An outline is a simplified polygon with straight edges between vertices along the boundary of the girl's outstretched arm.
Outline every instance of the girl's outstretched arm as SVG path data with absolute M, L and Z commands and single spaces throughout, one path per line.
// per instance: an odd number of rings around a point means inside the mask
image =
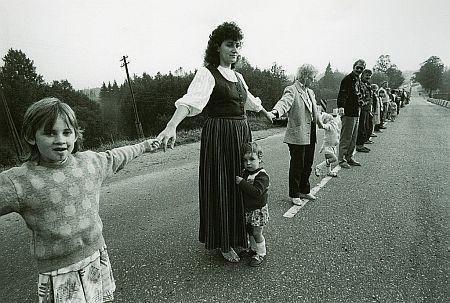
M 5 215 L 12 212 L 16 212 L 18 210 L 19 206 L 18 196 L 14 185 L 10 178 L 6 174 L 10 171 L 6 171 L 0 174 L 0 216 Z
M 156 139 L 149 139 L 133 145 L 124 146 L 103 152 L 98 153 L 89 151 L 85 153 L 87 160 L 91 162 L 95 170 L 99 172 L 103 181 L 108 177 L 112 175 L 120 170 L 133 159 L 147 152 L 153 151 L 159 147 L 159 141 Z

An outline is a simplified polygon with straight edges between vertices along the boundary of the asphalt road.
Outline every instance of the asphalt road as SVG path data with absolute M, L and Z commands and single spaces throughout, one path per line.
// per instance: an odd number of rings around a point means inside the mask
M 263 146 L 265 167 L 271 177 L 270 206 L 271 220 L 265 232 L 268 249 L 267 262 L 261 268 L 250 268 L 245 261 L 238 264 L 225 263 L 217 252 L 207 252 L 197 239 L 198 213 L 197 171 L 199 147 L 197 143 L 181 146 L 170 152 L 145 155 L 136 160 L 111 179 L 102 192 L 101 214 L 104 224 L 104 235 L 108 245 L 117 285 L 115 302 L 449 302 L 450 246 L 449 186 L 450 148 L 450 109 L 429 103 L 419 97 L 414 97 L 409 105 L 401 109 L 397 121 L 388 125 L 388 129 L 377 137 L 368 154 L 357 153 L 355 157 L 363 166 L 339 171 L 339 177 L 331 180 L 317 194 L 318 199 L 305 205 L 292 219 L 282 215 L 292 206 L 287 198 L 287 175 L 289 159 L 287 146 L 282 143 L 282 132 L 257 141 Z M 36 268 L 29 254 L 30 236 L 22 219 L 14 214 L 0 218 L 0 302 L 37 302 Z M 321 180 L 312 175 L 311 179 L 313 186 Z M 320 154 L 315 156 L 317 163 L 323 160 Z

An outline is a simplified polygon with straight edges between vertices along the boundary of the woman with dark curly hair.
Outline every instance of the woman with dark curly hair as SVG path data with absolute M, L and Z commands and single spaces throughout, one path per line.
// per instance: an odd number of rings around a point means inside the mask
M 199 241 L 205 244 L 207 250 L 219 249 L 226 260 L 232 262 L 239 262 L 239 257 L 232 247 L 248 247 L 245 226 L 244 208 L 240 191 L 234 181 L 236 175 L 240 174 L 242 170 L 241 155 L 241 146 L 245 143 L 251 141 L 251 133 L 245 114 L 246 110 L 261 112 L 270 120 L 270 116 L 261 105 L 261 100 L 250 93 L 242 75 L 234 71 L 234 66 L 240 57 L 239 53 L 243 36 L 240 28 L 233 22 L 225 22 L 217 27 L 210 35 L 204 59 L 204 67 L 199 68 L 185 95 L 175 102 L 176 110 L 166 127 L 157 137 L 165 150 L 169 142 L 169 147 L 173 148 L 176 138 L 176 128 L 183 119 L 188 116 L 194 116 L 203 111 L 208 117 L 202 129 L 199 171 L 199 194 L 200 218 Z

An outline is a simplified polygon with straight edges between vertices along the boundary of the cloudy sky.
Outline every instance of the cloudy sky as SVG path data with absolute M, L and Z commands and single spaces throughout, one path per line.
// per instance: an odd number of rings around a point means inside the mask
M 388 54 L 401 70 L 417 70 L 422 62 L 433 55 L 439 56 L 446 65 L 450 66 L 450 0 L 308 0 L 230 0 L 226 1 L 206 0 L 52 0 L 0 0 L 0 56 L 4 57 L 9 48 L 20 49 L 34 62 L 38 72 L 47 81 L 66 79 L 77 89 L 99 87 L 101 83 L 116 80 L 121 84 L 125 77 L 120 60 L 122 55 L 129 55 L 130 72 L 139 75 L 145 72 L 153 76 L 156 72 L 167 73 L 181 67 L 186 70 L 193 70 L 202 64 L 204 51 L 210 32 L 222 22 L 233 20 L 242 28 L 244 35 L 244 45 L 242 53 L 254 67 L 267 68 L 274 62 L 284 67 L 290 75 L 300 64 L 311 63 L 323 72 L 329 61 L 334 69 L 350 72 L 352 63 L 359 58 L 365 58 L 370 68 L 381 54 Z

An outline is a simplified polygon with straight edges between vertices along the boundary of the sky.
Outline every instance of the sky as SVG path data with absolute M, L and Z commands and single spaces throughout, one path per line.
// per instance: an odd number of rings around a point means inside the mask
M 252 65 L 262 69 L 269 68 L 275 62 L 286 70 L 287 74 L 294 74 L 297 67 L 305 63 L 311 63 L 322 73 L 330 61 L 332 69 L 350 73 L 353 62 L 360 58 L 365 59 L 371 69 L 380 55 L 388 54 L 400 70 L 418 70 L 422 62 L 434 55 L 440 57 L 446 66 L 450 66 L 450 0 L 444 0 L 286 0 L 230 0 L 226 1 L 206 0 L 52 0 L 0 0 L 0 57 L 4 57 L 10 48 L 22 50 L 35 64 L 37 72 L 43 76 L 46 82 L 67 79 L 75 89 L 99 87 L 102 83 L 116 80 L 120 85 L 126 77 L 120 61 L 123 55 L 128 55 L 130 73 L 140 75 L 144 72 L 154 76 L 158 71 L 164 74 L 182 67 L 185 71 L 193 71 L 203 64 L 203 57 L 209 35 L 215 27 L 226 21 L 235 21 L 242 29 L 244 36 L 242 53 Z

